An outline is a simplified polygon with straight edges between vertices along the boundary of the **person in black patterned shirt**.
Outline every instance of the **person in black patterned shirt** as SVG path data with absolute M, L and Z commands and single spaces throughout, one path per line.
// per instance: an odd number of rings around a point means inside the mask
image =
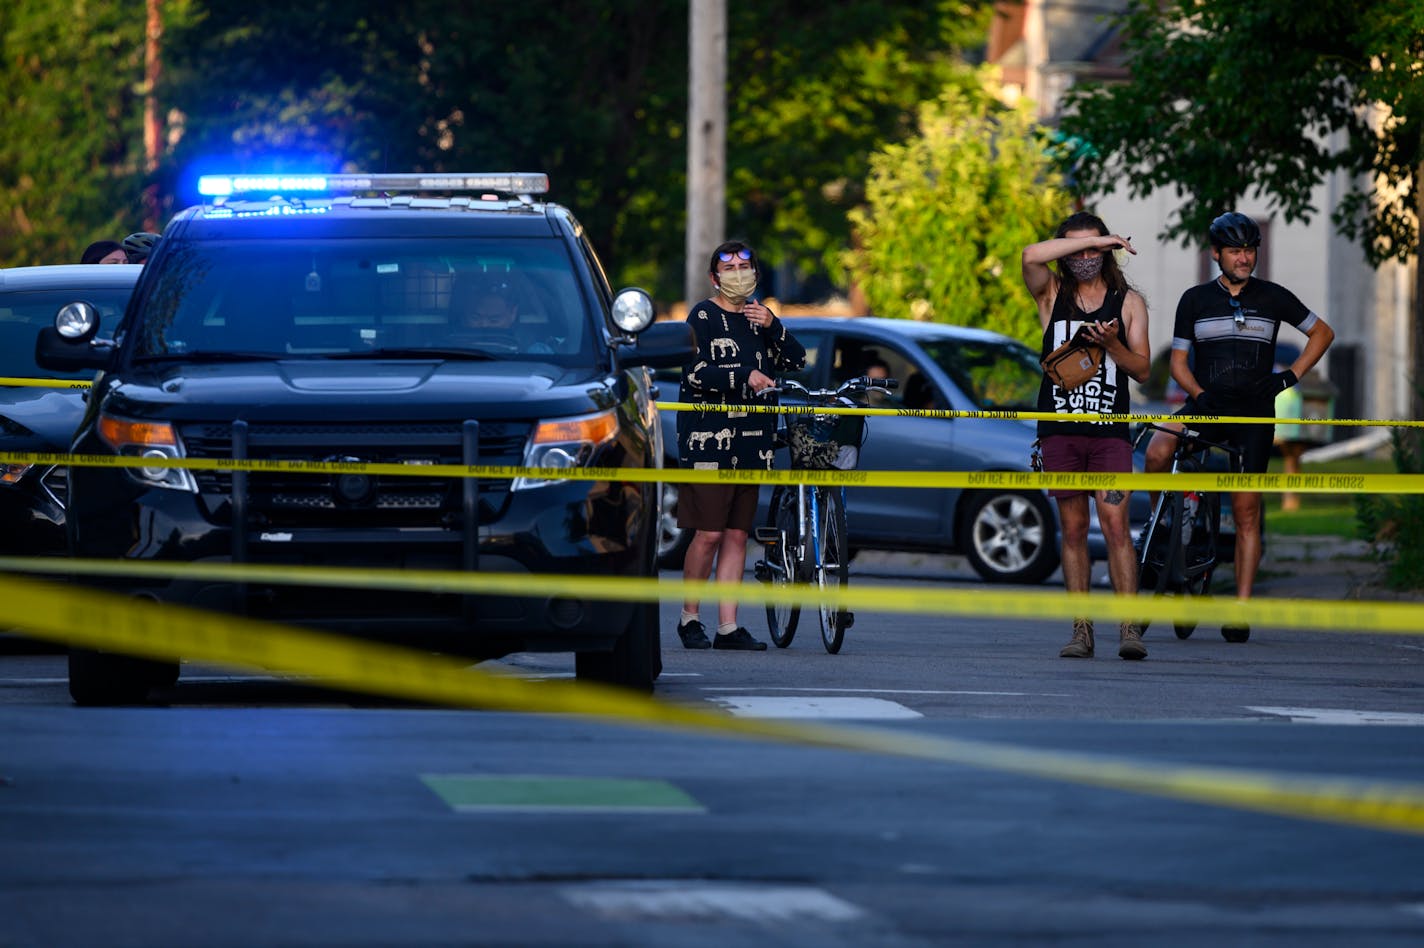
M 759 404 L 756 393 L 775 384 L 775 374 L 803 367 L 806 351 L 769 308 L 753 298 L 759 275 L 755 250 L 738 240 L 721 244 L 710 258 L 709 275 L 716 295 L 693 306 L 687 318 L 696 336 L 697 352 L 683 374 L 680 397 L 693 404 Z M 739 582 L 744 574 L 747 539 L 755 521 L 759 484 L 683 484 L 678 496 L 678 526 L 696 531 L 685 558 L 684 575 L 688 579 L 707 580 L 715 563 L 718 582 Z M 679 465 L 694 469 L 771 469 L 776 416 L 772 413 L 705 409 L 678 413 Z M 677 628 L 684 648 L 766 650 L 766 645 L 737 624 L 737 602 L 720 602 L 717 635 L 710 641 L 699 617 L 699 602 L 686 601 Z

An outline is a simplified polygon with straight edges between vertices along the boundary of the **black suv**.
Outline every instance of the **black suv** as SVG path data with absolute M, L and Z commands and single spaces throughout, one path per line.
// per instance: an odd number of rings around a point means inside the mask
M 103 367 L 72 445 L 76 453 L 189 458 L 572 467 L 660 467 L 663 451 L 649 368 L 684 363 L 694 350 L 691 332 L 683 323 L 655 323 L 652 300 L 638 288 L 614 294 L 583 230 L 566 208 L 534 198 L 548 189 L 544 175 L 399 175 L 203 178 L 200 189 L 212 202 L 183 211 L 169 224 L 145 268 L 111 347 L 94 341 L 98 314 L 81 302 L 64 308 L 36 343 L 41 361 L 56 368 Z M 153 468 L 74 467 L 71 474 L 68 540 L 71 555 L 84 558 L 490 571 L 531 577 L 527 595 L 490 596 L 177 579 L 111 583 L 133 595 L 340 631 L 483 660 L 521 651 L 574 651 L 578 677 L 649 691 L 661 668 L 657 604 L 589 602 L 547 595 L 535 588 L 537 573 L 654 577 L 659 493 L 656 483 L 396 476 Z M 69 657 L 70 692 L 78 703 L 132 702 L 176 678 L 177 667 L 78 650 Z

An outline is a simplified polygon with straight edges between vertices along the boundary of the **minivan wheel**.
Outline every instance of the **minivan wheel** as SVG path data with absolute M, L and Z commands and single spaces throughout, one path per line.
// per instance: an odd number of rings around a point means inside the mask
M 152 688 L 171 686 L 179 677 L 178 663 L 156 661 L 109 653 L 76 649 L 70 651 L 68 657 L 69 691 L 75 703 L 84 706 L 143 704 Z
M 990 582 L 1033 584 L 1042 583 L 1060 565 L 1055 524 L 1047 499 L 1039 493 L 997 492 L 975 492 L 966 506 L 962 546 L 971 566 L 980 577 Z

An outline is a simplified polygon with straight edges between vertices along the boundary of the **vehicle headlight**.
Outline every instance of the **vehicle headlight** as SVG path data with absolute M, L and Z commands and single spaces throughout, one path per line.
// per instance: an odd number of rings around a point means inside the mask
M 109 415 L 101 415 L 97 429 L 100 438 L 119 455 L 126 456 L 168 460 L 185 457 L 181 442 L 171 424 L 164 422 L 137 421 Z M 156 467 L 127 468 L 130 476 L 147 485 L 196 493 L 197 485 L 190 472 L 185 469 Z
M 5 464 L 0 466 L 0 485 L 11 486 L 17 485 L 32 468 L 32 464 Z
M 527 467 L 570 468 L 588 465 L 598 449 L 614 440 L 619 429 L 616 409 L 599 413 L 571 418 L 541 421 L 535 427 L 526 445 L 522 464 Z M 512 482 L 511 489 L 518 490 L 547 485 L 556 481 L 519 477 Z

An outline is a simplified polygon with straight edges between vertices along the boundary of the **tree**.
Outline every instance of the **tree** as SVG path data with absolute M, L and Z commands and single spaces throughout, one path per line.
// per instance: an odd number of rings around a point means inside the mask
M 7 0 L 0 14 L 0 119 L 0 267 L 76 262 L 83 247 L 95 239 L 118 239 L 138 229 L 142 219 L 140 192 L 142 169 L 140 85 L 143 79 L 143 17 L 122 3 L 55 4 L 49 0 Z
M 1027 102 L 1007 109 L 985 91 L 970 93 L 951 88 L 920 109 L 919 133 L 904 143 L 884 146 L 871 157 L 865 206 L 851 213 L 857 247 L 846 255 L 846 264 L 863 289 L 874 313 L 992 329 L 1038 346 L 1042 336 L 1036 311 L 1023 286 L 1019 264 L 1022 248 L 1049 235 L 1070 210 L 1071 199 L 1058 172 L 1047 132 L 1036 125 Z
M 1223 0 L 1132 0 L 1121 22 L 1130 81 L 1116 85 L 1077 84 L 1065 98 L 1063 129 L 1091 144 L 1097 158 L 1078 167 L 1078 181 L 1087 193 L 1104 193 L 1125 183 L 1134 197 L 1173 187 L 1184 197 L 1167 231 L 1187 243 L 1200 241 L 1211 219 L 1249 193 L 1262 195 L 1290 221 L 1309 221 L 1319 210 L 1310 203 L 1313 188 L 1334 171 L 1351 174 L 1349 190 L 1330 213 L 1339 232 L 1359 243 L 1371 264 L 1419 255 L 1424 189 L 1424 3 L 1393 0 L 1333 0 L 1304 5 L 1290 0 L 1256 0 L 1245 4 Z M 1424 379 L 1424 293 L 1416 290 L 1415 379 Z M 1424 418 L 1424 406 L 1416 396 L 1415 416 Z

